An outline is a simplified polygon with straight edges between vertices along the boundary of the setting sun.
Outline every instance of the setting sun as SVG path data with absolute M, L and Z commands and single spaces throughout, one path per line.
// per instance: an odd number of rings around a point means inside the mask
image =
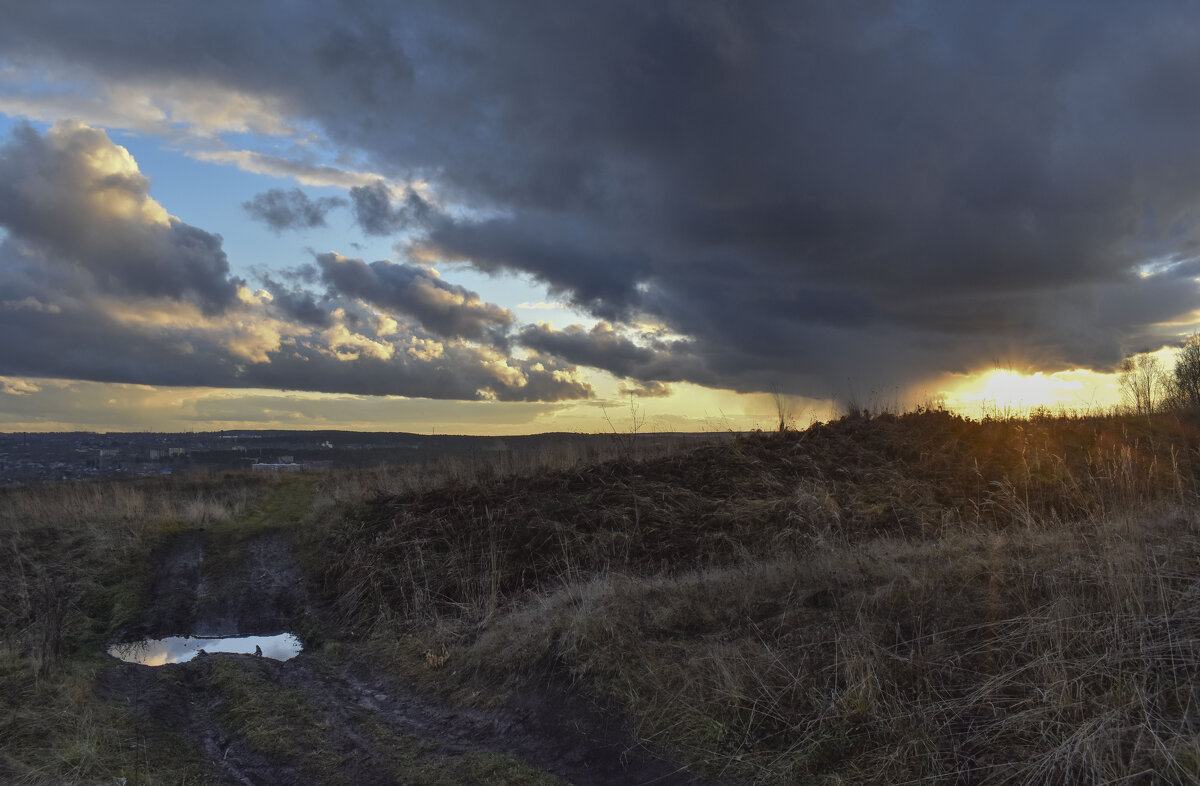
M 1021 415 L 1035 408 L 1044 407 L 1052 410 L 1077 412 L 1088 410 L 1105 409 L 1120 402 L 1119 384 L 1116 375 L 1099 373 L 1079 369 L 1048 374 L 1041 372 L 1026 374 L 1010 369 L 995 368 L 947 382 L 943 395 L 947 407 L 970 417 Z

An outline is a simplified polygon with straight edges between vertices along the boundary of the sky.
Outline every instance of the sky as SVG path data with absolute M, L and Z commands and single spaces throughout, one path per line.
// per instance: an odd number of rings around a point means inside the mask
M 1200 325 L 1200 6 L 1175 2 L 839 2 L 314 1 L 210 2 L 5 2 L 0 37 L 0 430 L 204 430 L 226 428 L 340 428 L 488 434 L 624 429 L 723 430 L 775 426 L 777 393 L 799 425 L 833 415 L 849 401 L 875 407 L 941 402 L 968 412 L 1000 407 L 1106 408 L 1120 398 L 1113 371 L 1130 353 L 1171 351 Z

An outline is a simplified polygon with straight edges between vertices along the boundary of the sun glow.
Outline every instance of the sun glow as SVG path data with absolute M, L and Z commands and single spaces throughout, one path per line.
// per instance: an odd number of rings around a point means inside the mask
M 1015 371 L 999 369 L 992 372 L 986 377 L 980 391 L 980 397 L 1007 404 L 1040 404 L 1062 398 L 1060 394 L 1064 388 L 1076 392 L 1083 386 L 1077 381 L 1063 383 L 1040 372 L 1027 376 Z
M 945 380 L 940 394 L 947 407 L 970 417 L 1027 415 L 1031 410 L 1044 407 L 1054 411 L 1082 412 L 1106 409 L 1120 402 L 1119 383 L 1115 375 L 1079 369 L 1050 373 L 1040 372 L 1025 374 L 1015 370 L 995 368 L 964 376 L 960 375 Z

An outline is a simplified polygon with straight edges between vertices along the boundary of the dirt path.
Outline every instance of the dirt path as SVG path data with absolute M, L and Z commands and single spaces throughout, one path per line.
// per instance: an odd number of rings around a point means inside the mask
M 285 663 L 251 656 L 212 655 L 161 668 L 124 664 L 110 670 L 103 686 L 110 697 L 131 707 L 148 729 L 169 733 L 193 750 L 214 781 L 235 784 L 519 783 L 626 784 L 696 784 L 705 782 L 632 746 L 622 726 L 563 690 L 543 685 L 521 691 L 500 709 L 458 708 L 418 695 L 405 681 L 374 668 L 343 644 L 335 657 L 311 651 Z M 316 616 L 304 578 L 284 530 L 261 526 L 242 531 L 232 527 L 184 532 L 160 549 L 140 617 L 123 638 L 193 635 L 270 634 L 304 629 Z

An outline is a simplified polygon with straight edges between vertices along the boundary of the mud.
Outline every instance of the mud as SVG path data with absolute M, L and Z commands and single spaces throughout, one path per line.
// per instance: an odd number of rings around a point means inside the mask
M 124 631 L 119 638 L 126 640 L 190 633 L 197 601 L 200 596 L 201 570 L 205 552 L 205 531 L 193 531 L 184 534 L 168 542 L 151 557 L 152 570 L 142 604 L 143 610 L 138 621 Z
M 121 641 L 177 635 L 224 636 L 278 633 L 298 625 L 310 612 L 304 576 L 283 534 L 269 531 L 240 544 L 229 534 L 197 529 L 180 535 L 162 547 L 152 559 L 153 566 L 138 621 L 120 632 Z
M 418 694 L 402 680 L 349 655 L 334 665 L 316 654 L 304 653 L 288 662 L 238 655 L 210 655 L 162 668 L 120 663 L 107 670 L 101 687 L 110 698 L 129 706 L 146 727 L 169 731 L 194 750 L 216 781 L 242 785 L 339 782 L 369 785 L 402 782 L 413 766 L 429 768 L 473 751 L 513 755 L 572 784 L 699 784 L 707 782 L 632 745 L 630 736 L 620 722 L 549 680 L 526 687 L 500 709 L 456 708 Z M 312 628 L 320 614 L 311 600 L 300 568 L 283 534 L 271 531 L 239 542 L 208 530 L 183 533 L 159 550 L 146 592 L 141 619 L 122 633 L 125 640 L 144 636 L 261 634 Z
M 707 782 L 631 746 L 625 728 L 562 689 L 548 686 L 528 687 L 498 710 L 453 708 L 423 700 L 401 685 L 365 671 L 361 666 L 350 666 L 342 671 L 338 680 L 362 708 L 385 717 L 390 724 L 434 744 L 439 750 L 450 753 L 485 750 L 515 754 L 580 786 L 611 784 L 698 784 Z

